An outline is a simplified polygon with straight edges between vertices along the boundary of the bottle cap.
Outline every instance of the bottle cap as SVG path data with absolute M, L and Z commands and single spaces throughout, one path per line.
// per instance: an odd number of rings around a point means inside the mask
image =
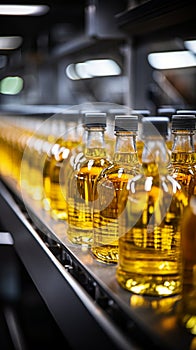
M 120 108 L 112 108 L 108 110 L 108 115 L 114 117 L 117 115 L 128 115 L 130 112 L 130 108 L 129 111 L 126 107 L 122 108 L 124 107 Z
M 164 137 L 168 135 L 169 133 L 169 117 L 165 116 L 149 116 L 151 117 L 146 117 L 142 119 L 142 133 L 144 136 L 153 135 L 157 135 L 159 134 Z
M 189 115 L 191 114 L 192 115 L 196 115 L 196 110 L 191 110 L 193 109 L 189 110 L 191 109 L 187 110 L 178 110 L 177 109 L 176 114 L 182 114 L 180 115 L 184 114 Z
M 84 119 L 84 126 L 91 127 L 99 126 L 104 127 L 106 127 L 106 113 L 94 112 L 89 112 L 85 114 Z
M 81 122 L 84 127 L 85 125 L 85 116 L 86 114 L 91 112 L 91 110 L 87 109 L 83 109 L 85 110 L 81 110 L 80 113 Z M 96 113 L 94 112 L 98 113 L 101 113 L 101 111 L 96 109 L 97 110 L 93 110 L 95 111 L 91 113 Z
M 63 110 L 59 112 L 59 113 L 55 115 L 55 117 L 66 122 L 74 122 L 79 120 L 80 115 L 79 110 L 71 109 L 69 110 Z
M 169 117 L 170 121 L 172 119 L 172 115 L 176 113 L 176 109 L 174 107 L 170 107 L 169 106 L 165 107 L 162 107 L 158 108 L 157 112 L 159 116 L 165 116 Z
M 138 119 L 140 123 L 143 117 L 147 117 L 151 115 L 149 114 L 151 114 L 149 110 L 145 109 L 141 110 L 143 109 L 140 110 L 139 109 L 135 109 L 131 111 L 131 114 L 139 116 L 138 117 Z
M 144 116 L 145 118 L 145 116 L 149 116 L 150 114 L 150 110 L 144 109 L 139 110 L 141 109 L 133 109 L 131 112 L 132 114 Z
M 115 116 L 115 131 L 137 131 L 138 129 L 138 116 L 130 115 L 118 115 L 120 116 Z
M 172 130 L 195 130 L 196 128 L 196 119 L 195 115 L 191 114 L 177 114 L 172 116 Z

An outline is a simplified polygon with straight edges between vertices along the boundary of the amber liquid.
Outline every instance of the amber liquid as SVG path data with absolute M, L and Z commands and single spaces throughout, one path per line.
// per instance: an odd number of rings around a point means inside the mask
M 66 196 L 63 192 L 63 188 L 60 183 L 59 179 L 59 175 L 61 167 L 61 162 L 56 162 L 51 168 L 51 175 L 52 173 L 50 184 L 50 205 L 51 215 L 54 219 L 58 220 L 66 220 L 67 218 L 67 209 Z
M 144 142 L 142 140 L 138 139 L 136 141 L 137 152 L 139 161 L 142 163 L 142 155 L 144 146 Z M 171 153 L 172 145 L 173 145 L 173 141 L 171 140 L 165 140 L 165 143 L 169 152 Z
M 20 186 L 21 190 L 23 190 L 27 193 L 28 193 L 29 187 L 29 171 L 30 173 L 29 164 L 29 153 L 28 144 L 30 137 L 31 139 L 32 134 L 30 131 L 26 130 L 24 130 L 23 146 L 21 158 L 20 171 Z
M 187 204 L 187 198 L 179 188 L 170 176 L 160 176 L 156 171 L 156 166 L 149 164 L 146 167 L 148 174 L 154 175 L 145 177 L 141 175 L 140 179 L 135 182 L 134 192 L 129 190 L 129 196 L 120 227 L 123 234 L 119 239 L 119 262 L 117 270 L 117 280 L 122 287 L 134 293 L 155 296 L 166 296 L 180 293 L 182 289 L 182 265 L 181 242 L 181 219 L 185 208 Z
M 179 304 L 177 308 L 178 315 L 181 323 L 190 333 L 196 336 L 196 210 L 196 197 L 193 197 L 194 203 L 189 205 L 191 206 L 186 209 L 183 219 L 182 224 L 182 239 L 183 261 L 183 286 L 182 299 Z M 195 207 L 191 208 L 192 204 Z
M 54 219 L 58 220 L 67 220 L 67 213 L 66 188 L 65 184 L 66 173 L 64 174 L 65 178 L 60 178 L 60 173 L 63 166 L 66 172 L 66 163 L 69 159 L 69 156 L 72 149 L 78 146 L 79 141 L 72 141 L 68 140 L 68 141 L 63 140 L 60 144 L 61 146 L 57 154 L 54 158 L 54 162 L 51 162 L 49 178 L 50 184 L 50 204 L 51 214 Z
M 142 162 L 142 154 L 144 146 L 144 142 L 142 140 L 138 139 L 136 141 L 137 152 L 139 161 Z
M 50 174 L 50 170 L 52 166 L 52 164 L 56 162 L 55 159 L 55 155 L 53 154 L 48 154 L 44 162 L 43 173 L 43 183 L 44 193 L 42 201 L 44 209 L 47 211 L 51 210 L 50 209 L 50 197 L 51 189 Z
M 14 161 L 13 154 L 13 142 L 11 145 L 11 139 L 13 138 L 14 128 L 12 125 L 8 124 L 2 123 L 1 127 L 0 136 L 0 151 L 1 159 L 0 170 L 2 175 L 5 176 L 12 177 L 13 179 L 13 159 Z
M 35 136 L 31 136 L 33 137 L 29 140 L 28 151 L 28 166 L 29 170 L 28 179 L 28 192 L 31 197 L 35 200 L 39 200 L 38 201 L 42 200 L 43 196 L 43 174 L 44 160 L 45 156 L 44 155 L 43 148 L 44 142 L 46 142 L 47 141 L 44 135 L 37 135 Z
M 77 244 L 91 245 L 92 241 L 93 227 L 92 213 L 94 197 L 93 192 L 94 183 L 96 178 L 104 168 L 108 166 L 110 163 L 105 157 L 105 152 L 101 149 L 92 150 L 92 155 L 88 154 L 85 161 L 81 163 L 79 170 L 73 170 L 68 183 L 68 227 L 67 234 L 70 241 Z M 94 156 L 97 154 L 97 157 Z M 100 156 L 103 154 L 103 157 Z
M 119 230 L 118 219 L 124 209 L 123 203 L 126 203 L 126 199 L 128 192 L 126 189 L 127 183 L 133 176 L 139 173 L 138 161 L 136 154 L 127 153 L 123 154 L 122 153 L 118 155 L 121 166 L 118 164 L 114 164 L 100 174 L 97 179 L 95 186 L 96 194 L 96 199 L 93 210 L 93 241 L 91 250 L 97 260 L 107 263 L 117 263 L 118 259 L 118 249 Z
M 182 152 L 178 152 L 174 153 L 174 151 L 171 156 L 171 165 L 172 163 L 171 175 L 178 181 L 185 191 L 190 199 L 191 195 L 196 194 L 196 170 L 195 166 L 196 162 L 194 153 Z
M 77 145 L 78 145 L 78 141 L 66 141 L 60 138 L 57 142 L 52 145 L 46 158 L 44 162 L 43 173 L 43 178 L 44 196 L 42 201 L 44 209 L 50 212 L 54 219 L 59 219 L 66 220 L 67 216 L 67 211 L 66 207 L 65 194 L 63 194 L 64 188 L 63 189 L 62 178 L 60 181 L 60 172 L 63 164 L 69 156 L 71 149 Z

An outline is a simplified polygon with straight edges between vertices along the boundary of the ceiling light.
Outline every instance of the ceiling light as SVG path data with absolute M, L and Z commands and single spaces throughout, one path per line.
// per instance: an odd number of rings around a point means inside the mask
M 117 63 L 113 60 L 109 59 L 96 59 L 94 60 L 88 60 L 84 62 L 80 62 L 73 64 L 68 65 L 66 69 L 66 73 L 67 75 L 71 80 L 86 79 L 97 77 L 112 76 L 120 75 L 121 73 L 121 69 Z
M 1 80 L 0 87 L 0 93 L 2 94 L 15 95 L 19 93 L 23 88 L 23 80 L 21 77 L 15 76 L 8 76 Z
M 88 63 L 86 62 L 81 62 L 83 63 L 78 63 L 75 65 L 75 69 L 77 74 L 80 78 L 81 79 L 93 78 L 92 77 L 92 76 L 93 75 L 89 74 Z
M 166 52 L 150 53 L 148 56 L 148 60 L 151 66 L 156 69 L 170 69 L 183 68 L 192 67 L 196 66 L 196 57 L 193 55 L 188 51 L 174 51 L 170 52 Z
M 76 74 L 75 69 L 75 68 L 74 64 L 71 64 L 67 66 L 66 69 L 66 74 L 69 79 L 74 80 L 78 80 L 81 78 Z
M 18 36 L 8 36 L 6 37 L 0 37 L 0 50 L 10 50 L 18 48 L 22 43 L 23 40 L 22 37 Z
M 43 15 L 49 11 L 49 7 L 46 5 L 0 5 L 0 15 L 35 15 L 40 16 L 38 15 Z
M 93 76 L 107 76 L 120 75 L 121 71 L 121 70 L 119 66 L 114 60 L 108 59 L 97 59 L 95 60 L 89 60 L 86 62 L 88 66 L 88 73 Z

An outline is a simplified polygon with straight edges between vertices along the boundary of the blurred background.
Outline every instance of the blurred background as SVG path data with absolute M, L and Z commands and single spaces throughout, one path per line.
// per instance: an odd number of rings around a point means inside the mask
M 28 1 L 22 0 L 19 2 L 13 1 L 8 5 L 0 1 L 0 101 L 1 109 L 9 107 L 14 109 L 24 105 L 61 105 L 72 106 L 87 102 L 106 102 L 129 106 L 133 108 L 142 108 L 149 109 L 154 113 L 161 106 L 173 106 L 177 108 L 196 108 L 196 37 L 195 14 L 193 10 L 194 1 L 120 0 L 102 0 Z M 19 6 L 18 5 L 32 5 L 32 7 Z

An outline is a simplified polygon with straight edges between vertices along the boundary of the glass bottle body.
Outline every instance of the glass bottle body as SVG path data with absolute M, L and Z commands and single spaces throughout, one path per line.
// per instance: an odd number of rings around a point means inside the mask
M 44 162 L 43 173 L 43 183 L 44 195 L 42 200 L 43 206 L 46 211 L 49 211 L 50 209 L 50 195 L 51 191 L 50 170 L 52 165 L 51 164 L 55 162 L 55 154 L 58 154 L 60 146 L 56 143 L 55 143 L 51 145 L 50 146 L 47 153 L 46 151 L 46 157 Z
M 187 330 L 196 337 L 196 197 L 192 196 L 190 200 L 190 204 L 187 208 L 184 216 L 182 222 L 182 241 L 183 263 L 183 281 L 182 298 L 177 308 L 178 312 L 178 316 L 180 317 L 180 321 Z
M 68 198 L 67 196 L 68 214 L 68 220 L 67 218 L 68 226 L 67 235 L 70 241 L 77 244 L 91 245 L 92 241 L 93 227 L 92 213 L 94 197 L 93 196 L 93 189 L 95 180 L 102 170 L 111 164 L 110 160 L 107 158 L 105 149 L 104 138 L 104 128 L 96 129 L 94 130 L 89 129 L 87 137 L 87 142 L 83 156 L 79 158 L 79 161 L 75 163 L 74 168 L 71 173 L 67 184 Z
M 119 261 L 117 269 L 117 280 L 122 287 L 134 293 L 155 296 L 166 296 L 180 293 L 182 288 L 182 265 L 181 242 L 181 221 L 184 210 L 188 202 L 187 197 L 183 192 L 180 185 L 167 173 L 167 169 L 165 161 L 167 150 L 162 155 L 163 147 L 163 142 L 157 142 L 151 149 L 153 154 L 157 157 L 156 149 L 160 153 L 158 156 L 159 160 L 153 161 L 152 156 L 144 158 L 142 166 L 143 173 L 129 181 L 127 188 L 128 192 L 127 203 L 119 224 L 120 228 L 122 234 L 119 239 Z M 148 149 L 148 142 L 144 147 Z
M 44 135 L 37 134 L 39 135 L 32 136 L 29 143 L 30 151 L 29 158 L 29 162 L 28 166 L 30 170 L 29 175 L 29 185 L 28 187 L 30 196 L 34 199 L 39 201 L 42 200 L 44 194 L 43 191 L 43 185 L 42 170 L 43 172 L 45 154 L 43 150 L 45 145 L 43 144 L 48 143 L 47 137 Z
M 96 180 L 94 188 L 94 197 L 95 199 L 93 207 L 93 241 L 91 250 L 97 260 L 107 263 L 117 263 L 118 259 L 118 250 L 119 228 L 118 221 L 124 209 L 124 200 L 126 197 L 127 191 L 126 187 L 129 179 L 130 179 L 139 173 L 140 166 L 137 155 L 135 141 L 135 134 L 132 132 L 118 132 L 116 140 L 116 150 L 114 156 L 114 163 L 100 173 Z
M 69 158 L 71 150 L 79 144 L 80 140 L 79 136 L 77 134 L 77 121 L 71 122 L 59 119 L 61 120 L 57 121 L 56 128 L 57 130 L 55 131 L 56 137 L 47 152 L 44 165 L 43 172 L 44 197 L 42 202 L 45 210 L 50 211 L 51 216 L 55 219 L 67 220 L 67 208 L 65 196 L 65 192 L 64 179 L 60 177 L 61 169 L 66 162 Z
M 50 206 L 51 214 L 54 219 L 67 220 L 67 211 L 66 192 L 65 182 L 60 175 L 62 169 L 66 169 L 66 163 L 69 159 L 70 154 L 72 149 L 78 145 L 79 141 L 64 141 L 59 148 L 59 151 L 51 162 L 50 167 L 50 172 L 49 176 L 50 180 Z

